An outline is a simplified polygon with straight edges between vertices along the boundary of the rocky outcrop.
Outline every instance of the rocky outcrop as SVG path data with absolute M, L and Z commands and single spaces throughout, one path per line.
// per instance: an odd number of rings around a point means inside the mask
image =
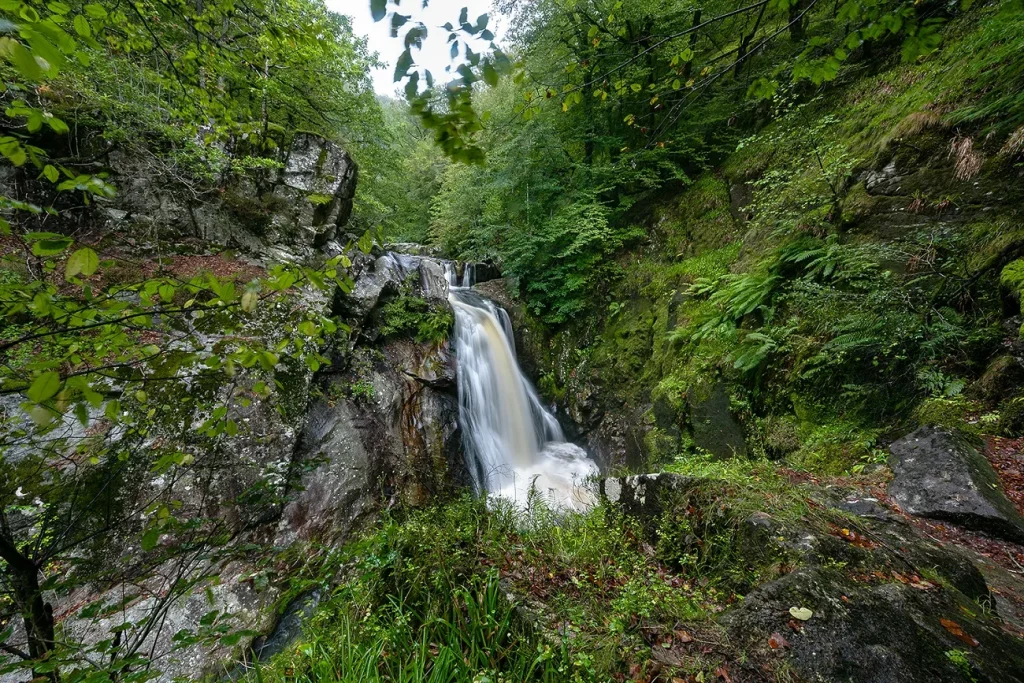
M 54 597 L 54 609 L 69 635 L 91 644 L 109 636 L 110 630 L 157 612 L 163 626 L 144 636 L 144 650 L 153 652 L 163 680 L 179 677 L 193 678 L 220 668 L 252 640 L 251 634 L 211 648 L 211 641 L 177 641 L 172 636 L 182 629 L 197 629 L 203 616 L 215 609 L 232 629 L 268 634 L 278 621 L 276 609 L 286 574 L 276 574 L 266 554 L 252 548 L 315 549 L 342 542 L 376 511 L 394 504 L 425 505 L 469 483 L 459 430 L 454 358 L 450 344 L 442 339 L 420 342 L 405 333 L 381 332 L 388 321 L 382 310 L 402 297 L 425 301 L 440 313 L 447 309 L 447 283 L 440 263 L 426 258 L 387 254 L 376 258 L 356 258 L 357 281 L 351 294 L 333 298 L 312 292 L 296 292 L 295 306 L 258 310 L 246 331 L 273 347 L 296 321 L 289 316 L 310 311 L 341 314 L 352 334 L 340 332 L 333 342 L 335 363 L 315 373 L 303 364 L 282 359 L 275 371 L 278 388 L 270 400 L 235 403 L 227 415 L 242 426 L 234 438 L 208 441 L 200 437 L 182 447 L 203 465 L 176 476 L 174 483 L 146 471 L 138 472 L 123 495 L 145 498 L 157 494 L 174 499 L 174 514 L 181 520 L 215 518 L 232 537 L 228 546 L 169 560 L 138 582 L 111 586 L 99 584 Z M 139 529 L 121 529 L 108 540 L 111 560 L 137 563 Z M 166 602 L 168 580 L 196 581 L 196 589 Z M 128 608 L 88 615 L 80 610 L 83 604 L 119 604 L 124 600 Z M 229 392 L 232 386 L 196 387 L 196 391 Z M 155 395 L 149 400 L 173 404 L 176 398 Z M 155 430 L 150 436 L 155 439 L 181 438 Z M 9 642 L 13 647 L 22 643 L 16 632 Z M 211 335 L 209 344 L 223 343 Z
M 336 143 L 311 133 L 294 133 L 272 150 L 253 149 L 252 141 L 238 138 L 218 147 L 209 147 L 208 158 L 183 161 L 150 148 L 140 141 L 127 141 L 115 144 L 93 141 L 93 148 L 74 150 L 74 155 L 90 159 L 89 172 L 106 174 L 106 180 L 116 191 L 110 196 L 99 196 L 84 206 L 78 200 L 66 206 L 57 201 L 64 222 L 74 224 L 78 235 L 92 232 L 91 239 L 97 242 L 103 233 L 128 242 L 140 255 L 157 254 L 157 245 L 163 242 L 159 255 L 165 256 L 168 243 L 183 251 L 207 250 L 212 246 L 239 249 L 266 261 L 303 260 L 323 250 L 336 252 L 338 247 L 327 248 L 333 240 L 347 241 L 341 231 L 351 216 L 358 168 L 348 153 Z M 52 185 L 19 168 L 0 173 L 0 190 L 7 196 L 47 206 L 52 202 Z M 61 150 L 55 157 L 67 156 L 68 150 Z
M 996 473 L 984 456 L 962 438 L 939 427 L 925 426 L 892 444 L 890 463 L 895 475 L 889 487 L 889 495 L 905 511 L 914 515 L 953 522 L 969 528 L 992 533 L 1017 542 L 1024 541 L 1024 519 L 1001 491 Z
M 358 169 L 348 154 L 333 142 L 312 134 L 298 133 L 277 155 L 267 160 L 278 166 L 222 175 L 214 184 L 189 184 L 181 178 L 163 177 L 152 170 L 153 159 L 130 151 L 113 150 L 108 163 L 113 171 L 112 181 L 119 193 L 103 205 L 107 230 L 144 235 L 148 233 L 174 239 L 190 235 L 208 243 L 239 248 L 262 256 L 269 249 L 276 258 L 304 258 L 338 236 L 338 230 L 350 219 Z
M 638 520 L 653 551 L 665 537 L 674 538 L 679 523 L 687 530 L 681 541 L 701 550 L 715 543 L 716 553 L 729 552 L 729 567 L 745 567 L 746 576 L 759 577 L 739 601 L 717 619 L 733 652 L 742 654 L 730 673 L 737 680 L 764 680 L 765 672 L 784 671 L 798 680 L 888 683 L 947 681 L 1024 681 L 1024 646 L 999 614 L 977 606 L 996 604 L 985 577 L 966 554 L 936 544 L 919 536 L 912 527 L 895 518 L 880 519 L 875 510 L 855 521 L 831 511 L 846 507 L 828 491 L 817 491 L 820 514 L 798 517 L 762 511 L 752 512 L 730 493 L 730 483 L 665 473 L 603 479 L 598 485 L 604 500 Z

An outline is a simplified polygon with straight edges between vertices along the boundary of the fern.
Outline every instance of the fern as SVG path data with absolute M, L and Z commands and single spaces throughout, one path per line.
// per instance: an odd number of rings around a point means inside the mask
M 840 243 L 837 235 L 831 235 L 824 241 L 813 239 L 799 239 L 779 249 L 779 264 L 789 264 L 801 266 L 807 276 L 823 279 L 849 280 L 870 277 L 878 272 L 878 254 L 873 254 L 867 249 Z

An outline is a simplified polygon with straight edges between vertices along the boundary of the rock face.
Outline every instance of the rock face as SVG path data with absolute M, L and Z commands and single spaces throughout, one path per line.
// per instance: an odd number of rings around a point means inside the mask
M 718 458 L 727 458 L 737 456 L 746 457 L 747 450 L 742 427 L 732 414 L 728 392 L 724 384 L 718 383 L 712 389 L 709 395 L 701 400 L 690 400 L 690 414 L 694 445 Z
M 247 149 L 248 140 L 234 139 L 223 149 L 229 158 L 244 160 L 249 153 L 268 163 L 250 169 L 218 171 L 212 178 L 195 178 L 139 144 L 83 151 L 83 156 L 96 156 L 117 192 L 112 198 L 100 198 L 90 207 L 69 209 L 69 216 L 77 211 L 83 213 L 76 220 L 108 232 L 126 235 L 133 245 L 144 250 L 161 238 L 178 243 L 191 239 L 200 249 L 209 244 L 234 248 L 273 260 L 306 258 L 336 239 L 351 215 L 358 168 L 347 152 L 335 143 L 311 133 L 295 133 L 271 155 Z M 0 180 L 5 195 L 33 201 L 37 194 L 49 192 L 45 185 L 17 174 L 8 174 Z
M 948 521 L 970 528 L 998 535 L 1017 542 L 1024 541 L 1024 520 L 999 488 L 997 476 L 988 461 L 973 447 L 948 431 L 932 426 L 925 426 L 892 444 L 890 461 L 895 477 L 889 488 L 889 494 L 906 512 L 919 516 Z
M 920 590 L 897 581 L 866 585 L 851 581 L 839 570 L 808 565 L 754 591 L 724 619 L 731 638 L 763 657 L 786 658 L 787 665 L 805 680 L 883 683 L 930 683 L 934 681 L 1024 681 L 1024 655 L 1019 642 L 990 621 L 965 618 L 965 610 L 977 609 L 976 604 L 957 591 Z M 813 614 L 797 634 L 788 627 L 789 609 L 795 606 L 810 608 Z M 769 639 L 773 633 L 784 633 L 789 647 L 785 653 L 770 652 Z M 973 661 L 964 669 L 946 653 L 970 650 Z M 943 625 L 942 618 L 979 645 L 972 648 Z
M 275 374 L 280 386 L 273 399 L 234 407 L 231 417 L 245 427 L 231 440 L 210 444 L 189 442 L 212 474 L 183 477 L 170 494 L 181 500 L 175 511 L 184 519 L 215 515 L 234 535 L 231 547 L 313 548 L 342 543 L 373 512 L 397 502 L 422 506 L 469 483 L 459 430 L 454 355 L 447 340 L 420 342 L 407 332 L 382 333 L 382 309 L 403 296 L 423 301 L 439 313 L 447 310 L 447 282 L 441 265 L 432 259 L 388 254 L 375 258 L 356 258 L 357 281 L 353 293 L 333 298 L 317 293 L 297 292 L 295 303 L 253 320 L 249 331 L 272 346 L 295 321 L 288 317 L 297 311 L 339 314 L 353 332 L 334 339 L 335 362 L 315 373 L 299 362 L 294 368 L 282 361 Z M 268 634 L 278 620 L 273 607 L 282 593 L 264 554 L 238 551 L 197 559 L 169 560 L 149 579 L 133 584 L 84 588 L 52 599 L 54 609 L 68 633 L 87 642 L 99 642 L 125 621 L 137 622 L 158 609 L 165 626 L 146 636 L 145 648 L 156 653 L 162 680 L 192 678 L 215 671 L 234 656 L 233 647 L 177 646 L 171 637 L 181 629 L 196 628 L 201 616 L 214 609 L 233 614 L 231 626 Z M 183 571 L 198 580 L 198 589 L 165 604 L 161 602 L 168 589 L 161 579 Z M 137 562 L 138 534 L 127 528 L 109 541 L 113 556 L 127 562 Z M 146 498 L 168 485 L 142 471 L 123 495 Z M 92 618 L 80 613 L 82 605 L 99 601 L 114 603 L 128 596 L 131 609 Z M 1 681 L 24 681 L 31 676 L 15 673 Z M 25 634 L 14 633 L 10 645 L 21 645 Z M 229 391 L 230 386 L 215 386 L 210 391 Z M 249 636 L 236 644 L 246 648 Z M 271 495 L 248 496 L 257 490 Z

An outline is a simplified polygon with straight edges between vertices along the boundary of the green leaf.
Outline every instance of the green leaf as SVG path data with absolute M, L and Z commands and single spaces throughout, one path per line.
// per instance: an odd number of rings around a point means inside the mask
M 9 56 L 15 67 L 24 79 L 31 81 L 37 81 L 41 79 L 43 75 L 43 69 L 29 50 L 19 42 L 11 40 L 9 44 Z
M 387 0 L 370 0 L 370 6 L 372 18 L 376 22 L 381 20 L 386 16 L 387 10 Z
M 251 290 L 246 290 L 241 297 L 241 306 L 244 312 L 251 312 L 258 301 L 258 293 Z
M 47 163 L 43 170 L 43 174 L 52 184 L 58 181 L 60 177 L 60 172 L 53 166 Z
M 106 9 L 102 5 L 96 4 L 88 4 L 84 6 L 85 13 L 93 18 L 102 19 L 106 18 L 108 14 Z
M 84 38 L 90 38 L 92 34 L 91 27 L 85 16 L 80 14 L 75 16 L 74 23 L 75 31 Z
M 87 247 L 75 251 L 68 259 L 65 266 L 65 278 L 69 280 L 79 274 L 86 276 L 92 275 L 97 269 L 99 265 L 99 260 L 95 251 Z
M 142 549 L 147 552 L 153 550 L 156 546 L 160 536 L 160 528 L 154 525 L 147 529 L 142 537 L 141 542 Z
M 400 56 L 397 61 L 394 76 L 394 81 L 397 82 L 403 79 L 407 76 L 408 72 L 412 65 L 413 61 L 410 49 L 406 49 Z
M 485 83 L 489 86 L 493 87 L 497 85 L 499 81 L 499 76 L 493 65 L 489 61 L 483 65 L 483 76 Z
M 41 374 L 33 381 L 26 394 L 29 399 L 37 403 L 40 403 L 56 395 L 60 389 L 62 384 L 60 376 L 57 372 L 52 371 L 48 371 Z
M 62 252 L 72 245 L 73 240 L 65 237 L 55 237 L 51 238 L 43 238 L 34 242 L 32 246 L 32 253 L 36 256 L 42 257 L 55 255 Z

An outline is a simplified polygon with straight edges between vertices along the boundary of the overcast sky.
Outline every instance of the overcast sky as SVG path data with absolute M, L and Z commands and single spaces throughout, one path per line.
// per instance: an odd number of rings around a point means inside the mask
M 466 6 L 469 11 L 469 22 L 474 23 L 479 15 L 486 13 L 491 15 L 488 27 L 500 42 L 504 29 L 503 22 L 491 11 L 490 0 L 430 0 L 428 8 L 423 9 L 421 0 L 407 0 L 401 5 L 403 12 L 413 15 L 411 21 L 420 21 L 428 27 L 428 37 L 422 50 L 413 54 L 417 64 L 430 70 L 436 79 L 441 82 L 448 80 L 444 69 L 450 64 L 450 45 L 446 42 L 448 33 L 439 27 L 446 23 L 457 24 L 461 9 Z M 394 65 L 403 48 L 402 38 L 405 33 L 400 29 L 398 38 L 390 38 L 390 17 L 375 23 L 371 17 L 368 0 L 326 0 L 327 6 L 332 10 L 352 17 L 355 33 L 368 36 L 370 49 L 378 53 L 388 67 L 373 71 L 374 88 L 378 94 L 393 95 L 397 85 L 393 81 Z

